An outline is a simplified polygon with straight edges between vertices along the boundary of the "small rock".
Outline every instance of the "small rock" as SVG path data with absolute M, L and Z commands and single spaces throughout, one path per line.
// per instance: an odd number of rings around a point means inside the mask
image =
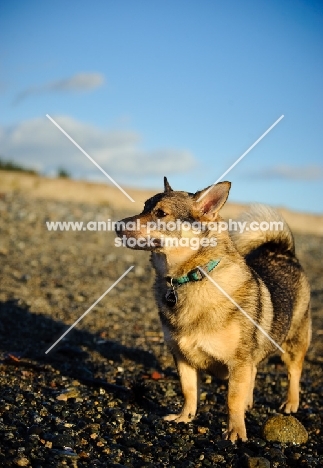
M 284 466 L 284 462 L 286 461 L 286 457 L 282 451 L 281 450 L 274 447 L 271 447 L 266 454 L 271 461 L 272 462 L 277 462 L 280 464 L 277 466 Z
M 304 427 L 295 417 L 291 416 L 286 416 L 279 414 L 277 414 L 266 421 L 263 427 L 263 434 L 264 438 L 268 441 L 274 441 L 284 443 L 305 444 L 308 439 L 308 433 Z
M 74 448 L 74 441 L 72 437 L 67 434 L 58 434 L 53 437 L 52 442 L 54 448 L 65 448 L 67 447 Z
M 198 433 L 202 434 L 206 434 L 208 432 L 208 428 L 202 426 L 198 426 L 197 430 L 198 432 Z
M 25 457 L 19 457 L 14 459 L 14 464 L 18 466 L 28 466 L 30 464 L 29 460 Z
M 201 392 L 200 395 L 200 401 L 205 401 L 207 396 L 207 392 Z
M 67 401 L 68 397 L 67 398 L 67 394 L 64 393 L 59 395 L 56 397 L 57 400 L 62 401 Z
M 270 461 L 265 458 L 261 457 L 249 457 L 247 461 L 247 467 L 250 468 L 270 468 Z
M 176 396 L 176 392 L 175 392 L 172 384 L 168 382 L 165 394 L 166 397 L 171 397 Z
M 249 442 L 249 445 L 251 449 L 255 449 L 258 450 L 264 447 L 265 447 L 266 443 L 267 442 L 262 439 L 258 438 L 255 438 Z
M 226 449 L 230 447 L 231 449 L 232 445 L 232 442 L 229 440 L 220 440 L 216 442 L 216 444 L 217 448 L 221 451 Z
M 78 397 L 80 393 L 78 389 L 74 388 L 70 388 L 57 396 L 56 399 L 59 401 L 66 401 L 71 398 L 76 398 Z
M 139 266 L 136 266 L 135 271 L 135 275 L 139 277 L 141 277 L 145 275 L 145 271 L 143 267 Z
M 211 384 L 212 382 L 212 377 L 210 375 L 206 375 L 205 380 L 205 384 Z
M 37 434 L 37 435 L 41 434 L 42 430 L 41 426 L 35 424 L 31 426 L 30 427 L 28 430 L 28 434 Z
M 76 301 L 79 302 L 83 302 L 85 301 L 85 297 L 84 297 L 81 295 L 76 295 L 75 298 Z
M 137 413 L 132 413 L 131 418 L 131 422 L 134 423 L 139 423 L 142 417 L 142 415 Z
M 79 458 L 78 457 L 77 453 L 76 453 L 71 450 L 65 449 L 67 450 L 60 450 L 54 449 L 56 450 L 52 450 L 52 454 L 59 458 L 75 459 Z
M 225 459 L 223 455 L 219 454 L 217 454 L 211 453 L 213 454 L 209 454 L 208 457 L 209 460 L 216 463 L 223 463 Z

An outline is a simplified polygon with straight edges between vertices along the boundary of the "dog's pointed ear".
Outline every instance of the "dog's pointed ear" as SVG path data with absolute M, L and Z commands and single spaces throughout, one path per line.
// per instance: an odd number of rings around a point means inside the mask
M 230 182 L 225 181 L 209 187 L 201 191 L 197 192 L 194 196 L 194 212 L 197 217 L 205 217 L 209 219 L 214 219 L 222 207 L 225 203 L 228 197 L 231 184 Z
M 168 182 L 166 175 L 164 178 L 164 191 L 165 193 L 169 193 L 169 192 L 173 191 L 173 190 Z

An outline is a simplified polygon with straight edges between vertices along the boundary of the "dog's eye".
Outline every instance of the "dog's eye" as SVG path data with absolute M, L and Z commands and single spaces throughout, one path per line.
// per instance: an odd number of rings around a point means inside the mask
M 162 210 L 161 209 L 157 209 L 155 213 L 156 217 L 161 218 L 167 216 L 167 213 L 166 213 Z

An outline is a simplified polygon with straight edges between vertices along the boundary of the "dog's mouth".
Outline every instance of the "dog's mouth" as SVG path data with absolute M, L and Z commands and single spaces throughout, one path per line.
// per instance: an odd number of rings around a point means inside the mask
M 134 233 L 120 229 L 115 231 L 117 235 L 122 241 L 122 246 L 136 250 L 146 250 L 151 251 L 162 247 L 163 243 L 162 239 L 156 237 L 150 236 L 134 236 Z

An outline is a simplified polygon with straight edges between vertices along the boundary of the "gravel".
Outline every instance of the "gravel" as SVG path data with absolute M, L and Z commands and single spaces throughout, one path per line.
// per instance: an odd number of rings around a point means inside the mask
M 318 467 L 323 465 L 322 417 L 323 413 L 323 343 L 323 293 L 322 238 L 296 234 L 297 251 L 310 280 L 312 289 L 313 341 L 307 357 L 302 379 L 301 406 L 296 416 L 309 434 L 305 445 L 271 442 L 264 439 L 262 428 L 266 420 L 276 414 L 286 392 L 287 377 L 279 357 L 273 356 L 260 367 L 256 384 L 254 409 L 247 413 L 246 422 L 249 440 L 235 445 L 220 438 L 226 426 L 226 383 L 205 374 L 202 383 L 202 399 L 197 418 L 190 424 L 177 424 L 163 421 L 161 417 L 169 411 L 178 411 L 182 401 L 180 386 L 171 356 L 165 346 L 152 291 L 153 274 L 147 253 L 114 247 L 114 233 L 88 231 L 48 232 L 45 221 L 81 221 L 117 219 L 132 213 L 116 212 L 108 204 L 96 206 L 78 203 L 29 199 L 18 193 L 0 195 L 0 386 L 0 467 L 26 466 L 35 468 L 62 467 L 244 467 L 262 466 L 281 467 Z M 131 265 L 135 266 L 48 354 L 44 353 Z

